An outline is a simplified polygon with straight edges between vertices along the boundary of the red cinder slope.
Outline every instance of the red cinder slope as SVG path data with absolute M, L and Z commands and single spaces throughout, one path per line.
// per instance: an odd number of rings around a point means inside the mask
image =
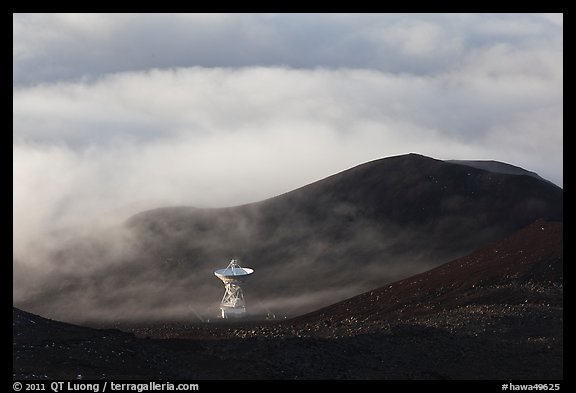
M 490 329 L 496 331 L 510 328 L 511 316 L 520 321 L 530 316 L 533 326 L 523 326 L 532 333 L 537 332 L 541 322 L 544 330 L 551 326 L 561 326 L 563 273 L 563 223 L 539 220 L 527 227 L 499 241 L 468 255 L 428 271 L 360 295 L 289 321 L 294 328 L 304 325 L 312 331 L 318 331 L 328 336 L 361 333 L 377 330 L 401 323 L 416 323 L 456 330 L 460 328 L 470 329 L 474 332 L 486 332 Z M 561 324 L 554 325 L 554 319 Z

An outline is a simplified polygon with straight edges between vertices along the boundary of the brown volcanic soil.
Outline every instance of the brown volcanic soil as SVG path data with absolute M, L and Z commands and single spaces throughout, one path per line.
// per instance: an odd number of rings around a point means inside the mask
M 487 332 L 486 324 L 492 316 L 513 311 L 520 315 L 528 314 L 532 307 L 547 309 L 562 308 L 563 258 L 563 227 L 561 223 L 538 221 L 530 226 L 490 246 L 426 272 L 358 296 L 292 320 L 294 326 L 313 324 L 317 330 L 337 335 L 342 329 L 322 329 L 317 321 L 327 322 L 331 327 L 333 322 L 352 319 L 359 321 L 349 326 L 359 325 L 361 332 L 381 327 L 383 322 L 389 323 L 414 321 L 429 326 L 446 328 L 453 331 L 464 325 L 471 329 Z M 453 320 L 456 316 L 466 316 L 465 320 Z
M 539 221 L 488 247 L 429 271 L 296 318 L 279 322 L 252 322 L 229 324 L 169 325 L 133 328 L 137 336 L 116 330 L 90 329 L 48 320 L 14 309 L 13 336 L 14 378 L 117 378 L 224 379 L 561 379 L 563 375 L 563 227 L 561 223 Z

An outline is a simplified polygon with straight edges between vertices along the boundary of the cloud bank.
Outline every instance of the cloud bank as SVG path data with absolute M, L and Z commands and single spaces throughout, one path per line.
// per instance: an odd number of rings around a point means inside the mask
M 15 14 L 13 20 L 14 50 L 14 84 L 25 84 L 85 77 L 92 78 L 111 73 L 156 68 L 202 66 L 207 67 L 286 66 L 293 68 L 367 68 L 399 74 L 433 75 L 455 69 L 476 52 L 503 45 L 520 50 L 547 50 L 552 54 L 562 50 L 562 15 L 535 14 L 211 14 Z M 525 63 L 525 68 L 538 66 Z

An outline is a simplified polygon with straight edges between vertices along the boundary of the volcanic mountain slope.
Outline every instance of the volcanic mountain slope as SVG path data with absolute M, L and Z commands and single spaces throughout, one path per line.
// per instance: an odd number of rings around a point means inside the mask
M 516 334 L 523 333 L 542 339 L 547 336 L 561 339 L 563 298 L 563 227 L 562 223 L 539 220 L 531 225 L 487 247 L 433 269 L 294 319 L 290 322 L 295 326 L 307 326 L 330 336 L 377 330 L 394 323 L 413 323 L 456 331 L 463 328 L 478 334 Z M 517 320 L 514 325 L 500 316 L 510 318 L 513 314 Z
M 529 176 L 503 174 L 449 163 L 414 154 L 380 160 L 356 167 L 305 187 L 262 202 L 226 209 L 210 209 L 172 208 L 146 212 L 133 218 L 130 223 L 144 238 L 152 240 L 146 244 L 147 252 L 161 256 L 180 255 L 192 266 L 201 266 L 210 261 L 226 263 L 229 256 L 239 255 L 263 278 L 251 280 L 250 290 L 259 300 L 274 294 L 281 297 L 311 291 L 318 292 L 356 286 L 358 292 L 421 271 L 467 253 L 526 225 L 541 217 L 562 221 L 563 192 L 560 188 Z
M 277 315 L 297 315 L 428 269 L 472 251 L 541 218 L 561 221 L 563 212 L 563 192 L 561 188 L 520 171 L 515 174 L 501 173 L 438 160 L 415 154 L 407 154 L 366 163 L 296 190 L 261 202 L 229 208 L 201 209 L 186 207 L 163 208 L 141 213 L 131 218 L 127 225 L 135 239 L 133 253 L 120 262 L 102 263 L 109 250 L 92 244 L 59 253 L 54 256 L 59 265 L 65 266 L 92 259 L 89 277 L 67 271 L 65 275 L 54 268 L 54 285 L 43 288 L 39 297 L 22 301 L 18 305 L 32 311 L 50 311 L 49 315 L 77 322 L 91 310 L 100 317 L 108 313 L 110 319 L 135 318 L 140 319 L 193 318 L 189 306 L 205 316 L 216 314 L 222 289 L 212 273 L 215 268 L 224 267 L 231 257 L 240 257 L 241 264 L 254 268 L 256 272 L 247 285 L 245 296 L 251 312 L 265 314 L 270 310 Z M 68 299 L 82 296 L 87 307 L 75 311 Z M 125 304 L 139 303 L 142 313 L 136 316 L 126 310 Z M 93 266 L 106 266 L 99 270 Z
M 447 160 L 444 162 L 462 165 L 485 170 L 496 173 L 519 175 L 525 175 L 533 177 L 539 180 L 547 181 L 540 176 L 534 172 L 528 171 L 522 168 L 513 165 L 492 160 Z
M 137 335 L 156 337 L 151 339 L 139 338 L 120 331 L 91 329 L 56 323 L 14 309 L 13 349 L 14 376 L 18 378 L 101 378 L 240 379 L 532 379 L 561 379 L 563 375 L 563 227 L 561 223 L 540 220 L 496 243 L 432 270 L 383 287 L 294 319 L 271 323 L 202 324 L 194 326 L 170 325 L 136 328 Z
M 449 163 L 414 154 L 410 154 L 369 162 L 286 194 L 257 203 L 222 209 L 168 208 L 141 213 L 130 220 L 130 226 L 145 233 L 152 233 L 154 241 L 149 250 L 171 253 L 186 252 L 188 256 L 198 254 L 210 259 L 241 253 L 252 264 L 272 265 L 292 262 L 302 253 L 312 262 L 330 261 L 335 270 L 348 264 L 350 257 L 381 259 L 383 255 L 399 255 L 405 260 L 423 256 L 436 260 L 469 251 L 486 242 L 495 240 L 540 218 L 562 220 L 563 193 L 560 188 L 521 174 L 511 175 Z M 213 250 L 202 244 L 218 247 Z M 322 248 L 316 252 L 309 252 L 315 248 Z

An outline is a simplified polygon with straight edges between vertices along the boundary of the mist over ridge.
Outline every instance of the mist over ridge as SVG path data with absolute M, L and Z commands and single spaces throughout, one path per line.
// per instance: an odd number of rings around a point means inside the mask
M 245 289 L 247 305 L 253 314 L 296 315 L 425 270 L 474 250 L 540 218 L 562 221 L 564 192 L 559 187 L 534 177 L 528 172 L 510 175 L 437 160 L 416 154 L 408 154 L 369 162 L 284 194 L 255 203 L 226 208 L 204 209 L 189 207 L 168 207 L 142 212 L 129 219 L 124 227 L 84 237 L 72 237 L 42 257 L 51 262 L 52 270 L 41 274 L 33 287 L 37 294 L 35 298 L 29 291 L 21 291 L 18 305 L 27 310 L 42 310 L 65 320 L 196 319 L 195 313 L 214 318 L 223 287 L 211 274 L 215 268 L 223 268 L 231 257 L 240 257 L 241 263 L 257 270 Z M 32 273 L 16 269 L 15 280 L 30 280 Z

